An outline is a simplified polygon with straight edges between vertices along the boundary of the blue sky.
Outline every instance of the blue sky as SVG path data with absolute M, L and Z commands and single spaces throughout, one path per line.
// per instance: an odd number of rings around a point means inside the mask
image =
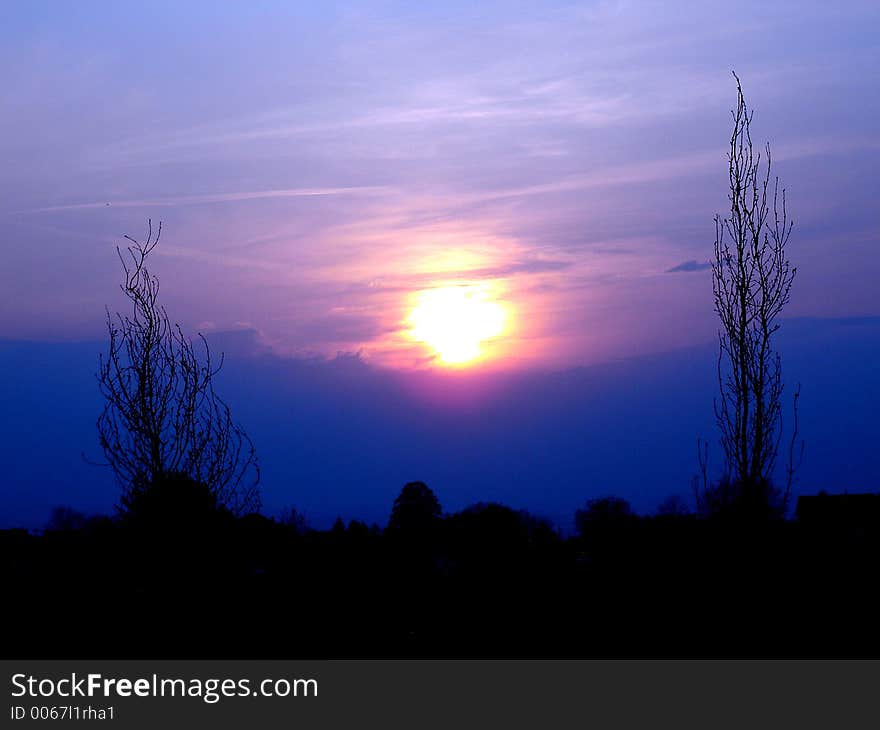
M 576 509 L 595 496 L 615 495 L 627 498 L 640 513 L 652 513 L 663 499 L 675 493 L 692 503 L 692 478 L 697 470 L 696 437 L 711 440 L 710 468 L 714 476 L 722 469 L 712 412 L 715 352 L 710 344 L 675 352 L 558 371 L 457 376 L 425 372 L 403 373 L 374 368 L 352 355 L 323 361 L 277 357 L 258 345 L 254 331 L 213 335 L 211 344 L 228 356 L 217 387 L 257 445 L 263 473 L 261 488 L 266 514 L 277 514 L 283 506 L 296 505 L 316 527 L 328 527 L 337 516 L 385 524 L 395 496 L 406 481 L 426 480 L 450 513 L 474 502 L 495 500 L 542 515 L 568 531 Z M 0 343 L 0 400 L 5 406 L 0 427 L 0 460 L 2 464 L 0 526 L 42 526 L 54 505 L 66 504 L 87 512 L 111 512 L 119 493 L 109 472 L 82 459 L 101 460 L 94 423 L 102 405 L 93 377 L 102 343 Z M 880 455 L 875 446 L 880 434 L 875 412 L 880 393 L 875 364 L 880 354 L 880 318 L 832 320 L 794 319 L 784 325 L 781 342 L 789 391 L 801 381 L 800 432 L 805 442 L 804 462 L 795 484 L 796 493 L 877 491 Z M 784 409 L 785 427 L 791 427 L 790 409 Z

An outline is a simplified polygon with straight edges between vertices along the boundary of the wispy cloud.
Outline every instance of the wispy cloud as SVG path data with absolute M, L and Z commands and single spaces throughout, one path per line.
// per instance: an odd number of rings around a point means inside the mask
M 302 188 L 233 192 L 227 193 L 114 200 L 99 202 L 88 202 L 44 207 L 15 212 L 24 213 L 40 213 L 62 211 L 97 209 L 108 207 L 176 207 L 180 206 L 236 202 L 262 199 L 323 196 L 373 194 L 385 192 L 387 188 L 379 186 L 363 186 L 359 187 L 315 188 Z
M 693 272 L 703 271 L 711 268 L 711 262 L 699 262 L 695 260 L 688 260 L 666 270 L 666 273 Z

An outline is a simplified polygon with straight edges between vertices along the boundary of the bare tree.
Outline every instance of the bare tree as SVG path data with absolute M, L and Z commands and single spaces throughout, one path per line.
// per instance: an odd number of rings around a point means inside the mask
M 292 506 L 283 507 L 278 515 L 277 520 L 280 524 L 284 525 L 292 529 L 297 535 L 304 535 L 310 529 L 308 521 L 303 512 Z
M 146 267 L 147 258 L 160 241 L 161 223 L 155 233 L 150 220 L 145 242 L 126 236 L 130 244 L 124 252 L 116 247 L 125 274 L 121 289 L 130 304 L 129 314 L 106 312 L 110 347 L 107 356 L 101 355 L 97 377 L 105 405 L 97 423 L 101 448 L 122 487 L 122 508 L 127 508 L 137 496 L 154 484 L 182 474 L 208 487 L 218 502 L 237 515 L 259 509 L 259 467 L 254 447 L 244 430 L 233 421 L 227 404 L 214 392 L 214 378 L 224 362 L 214 363 L 204 336 L 198 335 L 205 352 L 200 359 L 192 341 L 184 335 L 178 323 L 173 324 L 158 300 L 159 281 Z
M 715 417 L 721 433 L 720 441 L 725 457 L 725 474 L 716 491 L 722 502 L 738 499 L 753 505 L 774 506 L 784 512 L 789 500 L 793 478 L 799 464 L 803 443 L 796 457 L 798 437 L 797 409 L 800 384 L 793 394 L 793 423 L 783 488 L 773 488 L 773 477 L 782 438 L 782 398 L 784 389 L 780 354 L 773 348 L 773 335 L 780 329 L 779 316 L 789 301 L 796 270 L 790 263 L 786 249 L 793 225 L 787 214 L 785 188 L 780 189 L 779 179 L 771 176 L 771 155 L 769 143 L 765 146 L 766 160 L 754 151 L 750 130 L 753 113 L 746 104 L 739 78 L 735 75 L 738 96 L 728 154 L 730 217 L 716 216 L 712 275 L 715 311 L 720 318 L 718 368 L 720 396 L 715 402 Z M 703 479 L 703 498 L 709 497 L 706 475 L 706 445 L 701 443 L 698 450 Z

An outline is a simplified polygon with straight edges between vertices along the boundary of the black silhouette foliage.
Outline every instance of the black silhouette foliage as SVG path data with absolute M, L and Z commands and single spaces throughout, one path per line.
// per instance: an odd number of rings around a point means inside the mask
M 231 514 L 222 504 L 218 503 L 217 495 L 205 484 L 195 480 L 186 473 L 163 473 L 147 486 L 133 493 L 128 501 L 124 519 L 128 524 L 160 533 L 181 533 L 201 530 L 228 518 Z
M 564 538 L 546 520 L 498 503 L 479 503 L 443 517 L 434 494 L 418 482 L 403 491 L 396 512 L 419 535 L 431 524 L 430 540 L 403 538 L 400 525 L 382 531 L 356 520 L 302 533 L 295 526 L 252 513 L 237 518 L 222 506 L 208 486 L 180 473 L 166 475 L 132 498 L 130 510 L 113 518 L 85 517 L 66 508 L 55 511 L 46 531 L 0 530 L 0 577 L 16 590 L 6 610 L 15 629 L 7 638 L 8 650 L 50 656 L 96 652 L 109 656 L 278 656 L 295 653 L 328 657 L 474 657 L 779 656 L 870 656 L 879 650 L 872 580 L 880 554 L 880 496 L 872 494 L 802 496 L 796 520 L 766 520 L 759 524 L 680 513 L 678 500 L 657 516 L 636 515 L 626 501 L 612 496 L 590 500 L 576 515 L 580 534 Z M 63 596 L 67 621 L 57 621 L 58 596 Z
M 414 534 L 431 532 L 438 526 L 442 512 L 442 508 L 435 494 L 424 482 L 415 481 L 406 484 L 394 502 L 388 525 L 388 531 L 405 534 Z

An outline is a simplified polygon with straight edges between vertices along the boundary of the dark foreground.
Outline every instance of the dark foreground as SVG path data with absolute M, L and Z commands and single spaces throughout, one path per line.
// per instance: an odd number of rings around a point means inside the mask
M 0 570 L 7 614 L 3 644 L 7 657 L 88 658 L 609 657 L 880 657 L 880 626 L 876 593 L 880 539 L 876 510 L 816 511 L 797 521 L 745 521 L 672 514 L 650 517 L 598 513 L 577 538 L 562 539 L 548 524 L 498 505 L 482 505 L 414 529 L 377 529 L 355 522 L 322 533 L 252 515 L 237 519 L 225 514 L 146 521 L 100 518 L 58 525 L 38 536 L 19 529 L 0 532 Z

